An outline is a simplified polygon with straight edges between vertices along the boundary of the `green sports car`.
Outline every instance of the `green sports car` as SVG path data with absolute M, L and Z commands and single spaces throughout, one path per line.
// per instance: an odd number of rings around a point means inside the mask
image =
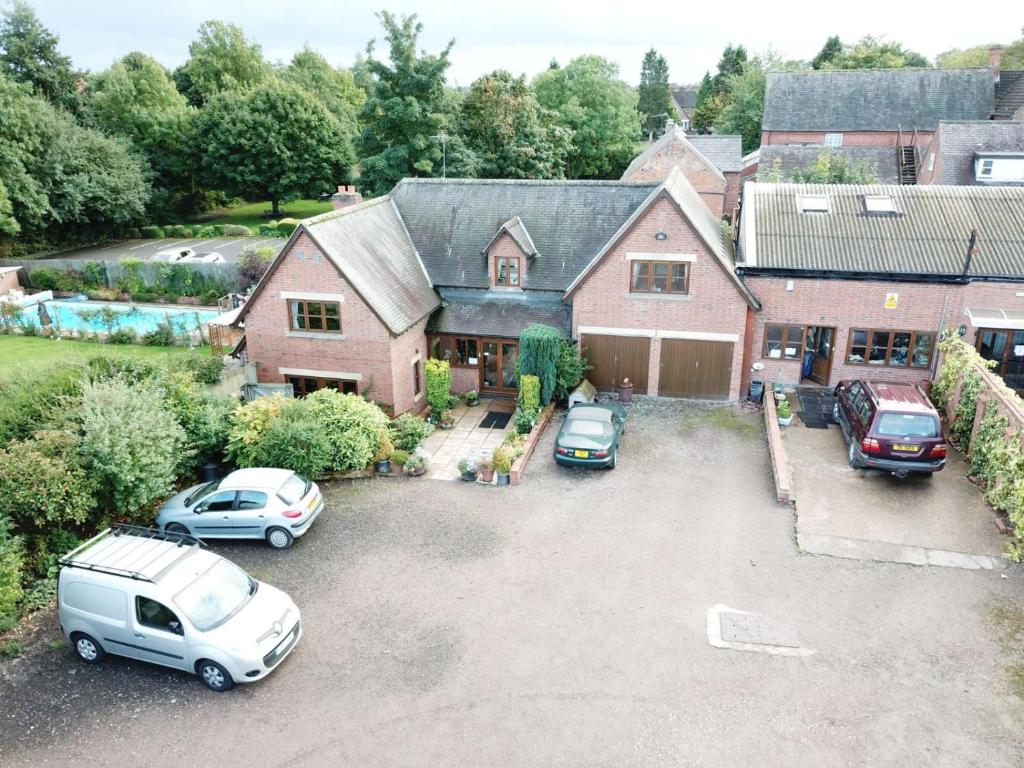
M 615 468 L 619 442 L 625 430 L 625 410 L 618 404 L 581 403 L 573 406 L 568 411 L 555 441 L 554 456 L 557 463 L 568 466 Z

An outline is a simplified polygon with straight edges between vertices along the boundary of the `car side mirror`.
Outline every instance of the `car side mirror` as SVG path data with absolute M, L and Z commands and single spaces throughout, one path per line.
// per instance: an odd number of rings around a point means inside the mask
M 206 509 L 205 505 L 199 505 L 193 510 L 194 514 L 200 514 L 206 511 Z
M 168 623 L 168 629 L 173 633 L 177 635 L 182 635 L 184 634 L 182 625 L 177 621 L 172 621 Z

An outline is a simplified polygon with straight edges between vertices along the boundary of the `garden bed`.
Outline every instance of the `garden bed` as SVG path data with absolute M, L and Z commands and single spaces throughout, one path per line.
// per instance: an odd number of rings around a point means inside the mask
M 517 458 L 512 467 L 511 474 L 511 485 L 519 484 L 529 461 L 545 429 L 552 418 L 556 406 L 553 402 L 543 408 L 537 421 L 530 433 L 525 436 L 526 439 L 522 455 Z

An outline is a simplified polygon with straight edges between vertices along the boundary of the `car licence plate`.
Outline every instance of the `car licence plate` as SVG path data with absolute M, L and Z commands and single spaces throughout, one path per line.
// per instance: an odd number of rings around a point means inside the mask
M 588 458 L 589 454 L 587 450 L 574 450 L 574 457 L 579 458 Z
M 316 496 L 315 496 L 309 501 L 308 505 L 308 509 L 312 510 L 316 505 L 318 500 Z
M 891 447 L 893 451 L 902 452 L 916 452 L 919 450 L 919 446 L 908 444 L 895 444 Z

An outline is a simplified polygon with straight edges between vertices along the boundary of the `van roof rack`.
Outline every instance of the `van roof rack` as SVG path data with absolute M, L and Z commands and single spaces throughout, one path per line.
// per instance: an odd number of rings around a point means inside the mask
M 191 535 L 164 531 L 159 529 L 123 524 L 115 524 L 70 552 L 58 561 L 61 566 L 78 568 L 143 581 L 154 582 L 179 559 L 206 545 L 199 539 Z M 148 543 L 167 542 L 174 547 L 154 546 Z

